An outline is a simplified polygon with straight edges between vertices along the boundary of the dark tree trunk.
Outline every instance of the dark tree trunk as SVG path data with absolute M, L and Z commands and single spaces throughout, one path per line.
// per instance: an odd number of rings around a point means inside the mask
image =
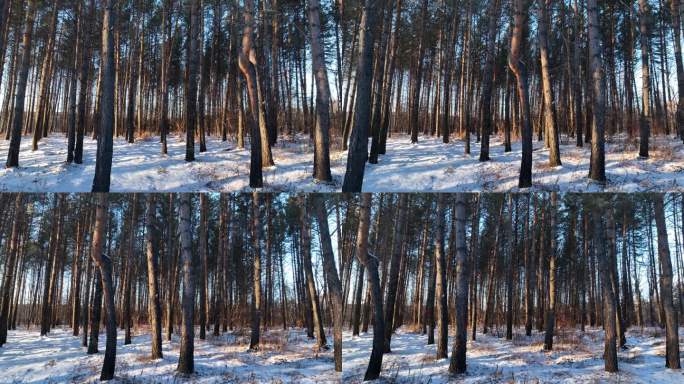
M 660 292 L 663 308 L 665 313 L 666 333 L 666 367 L 672 369 L 680 369 L 680 358 L 678 329 L 679 325 L 677 313 L 673 305 L 672 288 L 673 273 L 670 254 L 667 227 L 665 219 L 664 204 L 662 195 L 655 196 L 655 216 L 658 238 L 658 254 L 661 268 L 660 281 Z
M 92 251 L 91 255 L 97 268 L 100 272 L 102 287 L 105 302 L 106 318 L 106 346 L 105 355 L 100 380 L 110 380 L 114 378 L 116 356 L 117 334 L 116 314 L 114 293 L 114 287 L 112 275 L 112 263 L 110 257 L 104 253 L 104 246 L 106 234 L 106 228 L 108 220 L 108 212 L 109 202 L 107 194 L 97 194 L 95 197 L 97 202 L 96 209 L 95 224 L 92 239 Z
M 375 37 L 374 29 L 377 17 L 377 10 L 380 6 L 381 0 L 364 0 L 364 4 L 360 28 L 359 47 L 359 58 L 357 63 L 356 76 L 355 122 L 351 134 L 350 149 L 349 147 L 346 172 L 342 188 L 343 192 L 361 192 L 362 188 L 366 161 L 368 160 L 368 142 L 371 114 L 371 102 Z
M 321 248 L 321 254 L 323 261 L 323 267 L 330 297 L 333 325 L 335 370 L 342 373 L 342 342 L 343 320 L 342 316 L 343 308 L 342 285 L 338 275 L 334 257 L 328 224 L 328 217 L 325 202 L 319 195 L 314 195 L 313 200 L 313 204 L 314 212 L 318 220 L 319 233 Z
M 194 373 L 194 315 L 195 287 L 193 267 L 193 252 L 191 217 L 192 216 L 191 205 L 191 195 L 187 194 L 180 194 L 180 219 L 179 228 L 181 251 L 181 260 L 183 267 L 182 317 L 181 334 L 181 341 L 177 371 L 182 374 L 188 375 Z
M 146 219 L 146 247 L 147 261 L 148 283 L 148 301 L 149 320 L 152 338 L 151 355 L 151 359 L 160 359 L 163 357 L 162 352 L 162 331 L 161 308 L 159 286 L 159 251 L 157 243 L 157 236 L 156 202 L 154 193 L 147 196 Z
M 403 237 L 407 223 L 408 198 L 408 194 L 400 194 L 397 212 L 397 218 L 394 229 L 390 271 L 385 292 L 385 305 L 384 309 L 385 329 L 385 346 L 384 353 L 391 353 L 391 336 L 394 330 L 394 318 L 400 267 L 402 256 L 402 251 Z
M 444 215 L 446 208 L 446 195 L 440 193 L 437 198 L 437 206 L 436 211 L 437 217 L 436 221 L 435 250 L 435 256 L 434 260 L 436 267 L 436 282 L 435 289 L 437 314 L 437 329 L 438 333 L 437 344 L 437 352 L 436 357 L 440 359 L 448 357 L 448 321 L 447 282 L 447 267 L 444 243 L 445 229 Z
M 469 276 L 469 268 L 467 259 L 466 236 L 465 224 L 466 218 L 466 196 L 462 194 L 457 194 L 455 198 L 455 253 L 455 276 L 456 280 L 455 299 L 455 336 L 452 354 L 448 371 L 452 374 L 461 374 L 466 372 L 467 327 L 467 319 Z
M 24 110 L 26 91 L 31 62 L 32 38 L 37 4 L 36 0 L 28 0 L 26 15 L 21 46 L 21 59 L 14 101 L 13 119 L 10 142 L 6 166 L 8 168 L 19 167 L 19 156 L 24 118 Z
M 115 64 L 114 33 L 116 22 L 116 9 L 114 0 L 107 0 L 105 5 L 102 32 L 102 61 L 101 68 L 102 78 L 99 87 L 100 94 L 99 105 L 99 130 L 95 172 L 95 176 L 93 181 L 92 192 L 109 192 L 113 150 L 113 139 L 115 112 Z

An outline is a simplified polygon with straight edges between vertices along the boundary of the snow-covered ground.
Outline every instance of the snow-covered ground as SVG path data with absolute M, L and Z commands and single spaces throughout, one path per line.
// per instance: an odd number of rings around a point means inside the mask
M 516 331 L 513 341 L 507 341 L 502 337 L 478 334 L 476 342 L 468 341 L 467 374 L 454 377 L 448 375 L 449 360 L 435 360 L 436 345 L 427 346 L 427 337 L 401 329 L 392 338 L 392 353 L 384 355 L 382 376 L 379 382 L 400 383 L 429 383 L 433 384 L 450 382 L 469 383 L 652 383 L 664 384 L 684 382 L 684 370 L 676 371 L 665 368 L 665 343 L 663 331 L 651 329 L 631 329 L 627 336 L 627 348 L 618 352 L 619 372 L 612 374 L 604 372 L 603 351 L 603 332 L 599 329 L 591 329 L 583 334 L 579 332 L 561 331 L 554 341 L 554 352 L 543 352 L 543 334 L 535 332 L 530 338 Z M 345 333 L 344 348 L 344 382 L 361 383 L 366 369 L 372 344 L 372 333 L 354 337 Z M 453 337 L 449 338 L 449 359 L 452 350 Z M 684 329 L 680 329 L 680 340 L 684 339 Z
M 388 142 L 386 155 L 380 157 L 380 164 L 367 166 L 364 181 L 364 192 L 435 192 L 492 191 L 501 192 L 517 190 L 521 153 L 520 142 L 513 143 L 513 152 L 504 153 L 500 138 L 491 138 L 491 162 L 479 163 L 479 143 L 472 143 L 472 155 L 464 156 L 464 143 L 458 139 L 444 145 L 439 138 L 421 137 L 417 144 L 411 144 L 408 136 L 393 136 Z M 169 156 L 161 156 L 158 137 L 142 139 L 131 145 L 120 138 L 115 139 L 111 189 L 116 192 L 158 191 L 173 192 L 228 192 L 249 191 L 249 151 L 237 149 L 233 143 L 224 143 L 215 138 L 208 138 L 206 153 L 196 153 L 197 162 L 189 163 L 184 162 L 184 141 L 173 135 L 169 140 Z M 675 137 L 652 137 L 651 159 L 639 161 L 637 143 L 617 135 L 607 143 L 606 170 L 609 182 L 606 188 L 588 181 L 590 147 L 576 148 L 571 139 L 564 138 L 561 150 L 563 166 L 554 168 L 548 166 L 548 152 L 540 142 L 534 142 L 533 189 L 569 192 L 602 191 L 613 192 L 684 191 L 684 144 Z M 84 142 L 84 165 L 66 165 L 66 138 L 61 135 L 54 135 L 40 142 L 39 150 L 32 153 L 30 137 L 23 138 L 18 169 L 0 169 L 0 191 L 73 192 L 90 192 L 95 165 L 96 142 L 87 137 Z M 347 154 L 339 150 L 338 142 L 331 151 L 332 184 L 315 183 L 311 177 L 313 166 L 313 150 L 308 138 L 299 135 L 295 139 L 283 138 L 273 149 L 276 166 L 264 170 L 265 190 L 271 191 L 335 192 L 340 190 L 345 171 Z M 0 156 L 5 159 L 9 142 L 0 140 Z
M 196 333 L 194 357 L 196 374 L 186 378 L 174 374 L 178 362 L 179 340 L 175 335 L 172 342 L 163 341 L 163 360 L 150 360 L 150 335 L 134 336 L 130 345 L 123 345 L 123 332 L 119 332 L 115 377 L 114 383 L 339 383 L 342 375 L 335 372 L 332 351 L 317 351 L 312 341 L 308 340 L 304 331 L 293 329 L 287 332 L 280 330 L 272 330 L 262 334 L 262 349 L 258 352 L 248 352 L 249 335 L 226 334 L 218 338 L 208 335 L 206 341 L 199 340 Z M 71 331 L 66 329 L 56 329 L 46 337 L 41 337 L 38 331 L 10 331 L 8 341 L 0 350 L 0 383 L 85 383 L 98 382 L 104 353 L 105 335 L 100 334 L 100 354 L 86 355 L 86 349 L 80 346 L 79 338 L 71 336 Z

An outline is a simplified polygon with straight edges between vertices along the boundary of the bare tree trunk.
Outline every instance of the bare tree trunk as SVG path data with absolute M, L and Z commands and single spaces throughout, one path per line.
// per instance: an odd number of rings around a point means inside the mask
M 382 361 L 384 349 L 384 322 L 382 296 L 378 267 L 378 259 L 373 255 L 369 255 L 368 250 L 368 238 L 372 199 L 372 194 L 362 194 L 359 209 L 359 223 L 357 237 L 357 245 L 355 254 L 360 263 L 364 265 L 368 273 L 368 282 L 370 289 L 374 310 L 373 341 L 373 345 L 368 367 L 364 376 L 364 381 L 374 380 L 379 378 L 382 367 Z
M 615 292 L 614 293 L 608 277 L 610 272 L 609 259 L 604 246 L 606 239 L 605 233 L 606 229 L 603 220 L 603 216 L 608 203 L 601 197 L 597 197 L 593 203 L 595 206 L 592 210 L 594 252 L 598 260 L 601 271 L 601 282 L 603 306 L 603 319 L 605 332 L 604 351 L 605 371 L 610 372 L 618 372 L 618 363 L 616 343 L 617 342 L 616 325 Z
M 509 65 L 517 80 L 517 89 L 520 108 L 522 131 L 522 156 L 519 183 L 519 188 L 528 188 L 532 186 L 532 130 L 529 101 L 529 94 L 527 76 L 527 70 L 522 53 L 524 45 L 525 34 L 527 29 L 528 17 L 529 0 L 514 0 L 514 23 L 511 41 L 511 48 L 509 56 Z
M 674 43 L 674 51 L 677 75 L 677 79 L 678 101 L 676 115 L 676 121 L 677 129 L 681 139 L 684 140 L 684 64 L 682 60 L 682 47 L 681 40 L 682 36 L 681 25 L 680 0 L 670 0 L 671 8 L 670 14 L 672 18 L 672 26 L 674 33 L 673 37 Z
M 243 11 L 244 17 L 244 27 L 242 44 L 242 48 L 239 55 L 239 66 L 246 80 L 249 103 L 249 109 L 246 118 L 250 133 L 250 188 L 259 188 L 263 187 L 262 168 L 261 146 L 266 144 L 261 142 L 259 127 L 258 98 L 256 80 L 256 55 L 254 47 L 254 0 L 245 0 L 245 6 Z
M 356 95 L 354 116 L 355 122 L 351 134 L 350 147 L 348 153 L 347 167 L 342 190 L 346 192 L 361 192 L 363 183 L 365 164 L 368 158 L 368 142 L 371 114 L 371 101 L 375 36 L 374 29 L 377 17 L 377 10 L 380 6 L 380 0 L 364 0 L 364 4 L 360 28 L 359 47 L 359 57 L 356 72 Z
M 14 214 L 16 219 L 12 223 L 12 232 L 9 245 L 9 251 L 5 260 L 6 267 L 4 273 L 4 279 L 2 287 L 2 304 L 0 308 L 0 348 L 7 342 L 8 318 L 10 302 L 9 297 L 11 291 L 14 274 L 14 268 L 15 260 L 19 251 L 19 234 L 21 222 L 23 202 L 23 195 L 18 193 L 15 198 Z
M 149 319 L 152 339 L 151 354 L 151 359 L 159 359 L 163 358 L 162 351 L 162 331 L 161 310 L 159 286 L 159 251 L 157 243 L 157 235 L 156 202 L 154 193 L 147 196 L 146 219 L 146 247 L 147 261 L 148 283 L 148 303 Z
M 7 168 L 19 167 L 19 156 L 24 118 L 24 110 L 26 91 L 31 61 L 32 39 L 36 9 L 36 0 L 28 0 L 28 2 L 21 46 L 21 60 L 14 101 L 13 121 L 12 126 L 11 136 L 6 165 Z
M 606 183 L 605 166 L 605 103 L 604 99 L 605 87 L 602 58 L 602 54 L 598 5 L 596 0 L 587 0 L 588 28 L 590 60 L 589 59 L 591 69 L 593 102 L 591 106 L 592 115 L 591 150 L 590 179 L 600 183 Z
M 483 74 L 484 78 L 484 83 L 482 95 L 482 127 L 481 148 L 479 161 L 485 162 L 490 160 L 489 151 L 489 137 L 493 133 L 494 113 L 492 109 L 492 99 L 496 54 L 496 37 L 498 28 L 499 18 L 500 0 L 495 0 L 490 2 L 488 14 L 489 19 L 488 24 L 488 35 L 486 44 L 486 60 Z
M 300 202 L 301 248 L 301 253 L 302 261 L 306 282 L 306 287 L 310 300 L 311 310 L 316 340 L 319 348 L 327 348 L 327 343 L 323 323 L 322 313 L 314 278 L 311 261 L 311 242 L 310 221 L 308 211 L 308 206 L 305 198 L 303 196 Z
M 185 110 L 186 146 L 185 161 L 190 162 L 195 161 L 195 130 L 197 123 L 197 109 L 199 66 L 200 38 L 201 34 L 199 22 L 201 16 L 200 0 L 186 0 L 187 12 L 189 18 L 188 37 L 188 41 L 186 45 L 186 53 L 187 67 L 186 71 Z
M 210 307 L 208 302 L 209 298 L 208 283 L 209 278 L 208 273 L 208 259 L 207 255 L 208 239 L 208 206 L 207 195 L 203 194 L 200 194 L 200 209 L 199 242 L 199 249 L 201 264 L 200 285 L 200 302 L 199 311 L 200 333 L 199 337 L 201 341 L 206 339 L 206 329 L 208 317 L 207 311 Z
M 444 243 L 445 227 L 444 211 L 446 210 L 446 195 L 440 193 L 437 197 L 437 206 L 436 211 L 437 217 L 436 221 L 435 250 L 435 256 L 434 261 L 436 265 L 436 283 L 435 287 L 437 314 L 437 329 L 438 333 L 437 344 L 437 359 L 448 358 L 448 321 L 447 282 L 447 266 Z
M 680 358 L 678 328 L 679 326 L 677 313 L 673 305 L 672 290 L 672 285 L 673 275 L 666 222 L 665 217 L 663 196 L 658 194 L 655 198 L 655 216 L 658 238 L 658 255 L 660 260 L 661 270 L 660 279 L 661 297 L 663 308 L 665 313 L 666 331 L 666 367 L 672 369 L 680 369 Z
M 400 194 L 397 212 L 397 218 L 394 230 L 389 277 L 385 294 L 385 306 L 384 310 L 385 328 L 385 353 L 391 353 L 391 336 L 394 330 L 394 317 L 396 301 L 402 251 L 403 237 L 407 221 L 408 194 Z
M 332 181 L 329 150 L 330 142 L 329 134 L 330 128 L 330 92 L 325 59 L 325 51 L 321 40 L 320 21 L 320 17 L 319 13 L 320 7 L 318 0 L 308 0 L 309 22 L 309 27 L 311 35 L 312 62 L 316 85 L 316 125 L 314 137 L 315 150 L 314 171 L 314 178 L 319 181 L 328 182 Z
M 559 141 L 559 128 L 556 121 L 556 114 L 553 87 L 549 67 L 548 36 L 548 25 L 549 21 L 548 8 L 554 4 L 551 0 L 538 0 L 539 13 L 538 20 L 538 36 L 541 59 L 541 71 L 543 87 L 543 104 L 545 124 L 549 146 L 549 166 L 554 167 L 562 165 L 560 156 Z
M 105 241 L 109 202 L 107 194 L 95 194 L 96 202 L 96 213 L 94 230 L 92 240 L 92 251 L 91 255 L 100 272 L 105 302 L 106 317 L 106 350 L 100 380 L 104 381 L 113 379 L 115 370 L 117 335 L 116 314 L 114 294 L 114 288 L 112 276 L 112 265 L 111 258 L 103 252 L 103 246 Z
M 255 252 L 254 257 L 253 288 L 251 310 L 251 327 L 250 350 L 258 350 L 260 341 L 261 311 L 261 249 L 260 245 L 261 239 L 260 201 L 260 195 L 254 191 L 252 202 L 252 234 Z
M 318 220 L 319 233 L 321 248 L 321 254 L 323 261 L 323 267 L 330 297 L 333 325 L 335 370 L 342 373 L 342 336 L 343 326 L 342 309 L 343 305 L 342 290 L 342 286 L 335 263 L 334 257 L 328 224 L 328 217 L 325 202 L 321 197 L 323 195 L 313 195 L 313 204 L 314 212 Z
M 640 23 L 641 47 L 642 79 L 642 112 L 640 118 L 640 135 L 639 158 L 649 158 L 649 138 L 652 124 L 652 120 L 650 102 L 651 87 L 650 66 L 650 33 L 649 29 L 650 7 L 648 0 L 639 0 L 639 19 Z
M 95 172 L 95 176 L 93 181 L 92 192 L 109 192 L 113 150 L 113 142 L 115 94 L 115 86 L 114 31 L 116 23 L 116 16 L 115 5 L 116 1 L 112 0 L 107 0 L 105 7 L 104 14 L 102 32 L 102 63 L 101 67 L 102 81 L 99 87 L 101 92 L 99 103 L 99 131 Z
M 466 236 L 466 196 L 458 193 L 455 197 L 455 250 L 456 285 L 455 300 L 455 331 L 456 335 L 449 367 L 450 374 L 461 374 L 466 372 L 467 327 L 468 292 L 469 284 L 469 268 L 467 259 Z
M 544 322 L 546 328 L 545 333 L 544 350 L 553 350 L 553 341 L 556 319 L 556 297 L 557 285 L 556 281 L 557 275 L 556 236 L 557 195 L 555 192 L 551 194 L 551 205 L 549 214 L 550 218 L 549 222 L 550 238 L 548 281 L 548 290 L 549 300 L 546 314 L 546 318 Z
M 192 251 L 193 246 L 192 242 L 191 209 L 191 195 L 187 194 L 180 194 L 180 218 L 179 229 L 181 248 L 181 259 L 183 266 L 183 280 L 182 313 L 181 341 L 177 371 L 182 374 L 192 374 L 194 370 L 194 310 L 195 288 Z

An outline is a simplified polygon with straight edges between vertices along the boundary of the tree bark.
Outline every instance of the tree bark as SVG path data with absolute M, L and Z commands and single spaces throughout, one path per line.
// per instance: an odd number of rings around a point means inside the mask
M 342 286 L 335 263 L 328 223 L 328 217 L 325 202 L 321 197 L 323 195 L 313 195 L 313 202 L 314 212 L 317 217 L 321 247 L 321 254 L 323 261 L 323 267 L 330 297 L 333 325 L 335 370 L 342 373 L 342 342 L 343 320 L 342 316 L 343 308 Z
M 113 379 L 115 370 L 117 335 L 116 314 L 114 292 L 114 287 L 112 275 L 112 265 L 111 258 L 103 252 L 103 247 L 105 240 L 108 215 L 109 200 L 107 194 L 96 194 L 96 213 L 94 230 L 92 240 L 92 251 L 91 255 L 97 268 L 100 270 L 101 279 L 105 302 L 106 317 L 106 346 L 105 355 L 100 380 L 104 381 Z
M 448 358 L 448 322 L 449 318 L 448 314 L 447 291 L 447 266 L 444 243 L 445 229 L 445 222 L 444 215 L 446 208 L 446 195 L 440 193 L 437 197 L 437 206 L 436 211 L 437 217 L 436 221 L 435 250 L 436 278 L 436 284 L 435 288 L 437 315 L 437 329 L 438 333 L 437 344 L 437 351 L 436 355 L 437 359 Z
M 21 46 L 21 58 L 14 102 L 13 119 L 11 135 L 6 166 L 8 168 L 19 167 L 19 156 L 24 118 L 24 109 L 27 84 L 31 62 L 32 40 L 36 10 L 36 0 L 28 0 L 26 15 Z
M 655 216 L 658 238 L 658 254 L 660 261 L 661 270 L 660 279 L 660 292 L 663 308 L 665 313 L 666 333 L 666 367 L 672 369 L 680 369 L 680 358 L 678 329 L 679 325 L 677 313 L 673 305 L 672 288 L 673 273 L 670 253 L 667 227 L 665 219 L 663 195 L 657 195 L 655 198 Z
M 179 229 L 181 249 L 181 260 L 183 267 L 182 317 L 181 334 L 181 341 L 177 371 L 182 374 L 188 375 L 194 373 L 194 311 L 195 287 L 192 248 L 193 250 L 191 218 L 192 214 L 191 207 L 191 195 L 187 194 L 180 194 L 180 218 Z
M 452 354 L 448 371 L 452 374 L 461 374 L 466 372 L 467 327 L 467 320 L 469 277 L 469 270 L 466 243 L 466 196 L 462 194 L 456 194 L 455 199 L 455 229 L 456 233 L 455 238 L 455 276 L 456 280 L 455 301 L 455 336 Z
M 407 223 L 407 218 L 408 194 L 400 194 L 397 211 L 397 218 L 394 230 L 391 258 L 391 263 L 385 295 L 385 306 L 384 310 L 385 328 L 385 346 L 384 353 L 391 353 L 391 336 L 394 330 L 394 322 L 395 306 L 402 253 L 403 237 Z
M 343 192 L 361 192 L 362 188 L 366 161 L 368 160 L 368 140 L 370 127 L 371 109 L 371 101 L 375 36 L 374 29 L 377 17 L 377 10 L 380 6 L 380 0 L 365 0 L 360 27 L 359 48 L 359 58 L 357 63 L 356 78 L 355 122 L 352 130 L 345 177 L 342 188 Z
M 157 244 L 156 198 L 154 194 L 147 195 L 146 210 L 146 247 L 148 282 L 148 309 L 152 340 L 151 349 L 151 359 L 159 359 L 163 358 L 162 351 L 162 331 L 161 308 L 159 286 L 159 250 Z
M 330 141 L 329 133 L 330 129 L 330 92 L 326 65 L 324 48 L 322 42 L 320 26 L 320 6 L 318 0 L 308 0 L 309 26 L 311 37 L 312 63 L 316 85 L 316 123 L 314 137 L 315 150 L 314 169 L 314 178 L 319 181 L 326 182 L 332 182 L 332 177 L 330 167 L 330 155 L 329 153 Z
M 589 178 L 594 181 L 601 183 L 606 183 L 605 166 L 605 83 L 603 70 L 601 40 L 600 31 L 599 12 L 598 5 L 596 0 L 587 0 L 588 25 L 589 47 L 592 93 L 593 97 L 591 106 L 592 118 L 590 174 Z
M 116 22 L 115 0 L 107 0 L 105 5 L 102 32 L 102 62 L 101 67 L 102 79 L 99 88 L 101 94 L 99 100 L 99 130 L 96 159 L 95 176 L 93 181 L 92 192 L 109 192 L 112 162 L 115 102 L 115 86 L 114 33 Z
M 528 20 L 528 16 L 529 0 L 514 0 L 514 23 L 511 41 L 511 49 L 509 55 L 509 66 L 516 78 L 517 82 L 517 88 L 521 119 L 522 135 L 522 156 L 519 183 L 519 188 L 528 188 L 532 186 L 532 130 L 529 101 L 529 94 L 527 76 L 527 69 L 522 54 L 527 26 Z

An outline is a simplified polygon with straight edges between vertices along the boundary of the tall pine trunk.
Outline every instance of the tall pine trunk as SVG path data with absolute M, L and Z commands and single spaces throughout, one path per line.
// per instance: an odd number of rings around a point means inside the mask
M 19 166 L 19 156 L 24 118 L 24 109 L 27 84 L 31 61 L 32 41 L 34 25 L 34 21 L 37 5 L 35 0 L 28 0 L 26 15 L 21 46 L 21 59 L 16 87 L 14 102 L 13 119 L 6 168 L 13 168 Z
M 182 374 L 192 374 L 194 371 L 194 319 L 195 283 L 194 279 L 192 231 L 191 218 L 192 214 L 191 207 L 191 202 L 192 196 L 188 194 L 180 194 L 180 218 L 179 229 L 181 250 L 180 251 L 183 275 L 182 310 L 181 341 L 177 371 Z
M 116 11 L 115 7 L 116 1 L 112 0 L 107 0 L 104 11 L 102 34 L 102 58 L 101 71 L 102 77 L 99 89 L 101 93 L 99 100 L 99 131 L 97 149 L 95 173 L 91 192 L 109 192 L 113 151 L 113 137 L 115 114 L 115 88 L 114 31 L 116 23 Z

